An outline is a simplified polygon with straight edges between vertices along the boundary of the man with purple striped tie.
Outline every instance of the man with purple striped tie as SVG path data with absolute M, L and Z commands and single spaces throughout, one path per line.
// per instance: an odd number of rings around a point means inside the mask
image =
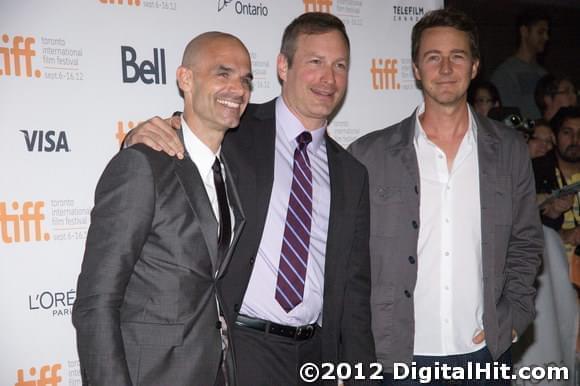
M 225 318 L 232 330 L 232 343 L 236 356 L 236 380 L 242 386 L 289 385 L 304 384 L 298 371 L 305 362 L 363 363 L 357 384 L 369 384 L 369 364 L 376 359 L 371 328 L 369 246 L 369 197 L 367 172 L 363 166 L 326 134 L 327 120 L 343 99 L 347 85 L 350 45 L 343 23 L 333 15 L 322 13 L 306 13 L 295 19 L 285 30 L 277 63 L 278 76 L 282 82 L 282 96 L 263 104 L 250 104 L 237 129 L 227 132 L 221 151 L 232 161 L 231 173 L 237 185 L 246 218 L 246 223 L 225 276 L 217 288 L 223 294 Z M 155 117 L 130 133 L 128 143 L 142 142 L 174 154 L 182 150 L 170 125 Z M 336 385 L 338 380 L 334 379 L 328 383 Z

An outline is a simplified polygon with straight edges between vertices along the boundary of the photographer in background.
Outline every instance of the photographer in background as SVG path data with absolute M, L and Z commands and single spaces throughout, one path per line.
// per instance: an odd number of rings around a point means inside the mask
M 566 107 L 559 110 L 550 123 L 555 134 L 556 144 L 553 151 L 548 152 L 545 156 L 537 158 L 532 161 L 534 170 L 538 200 L 541 205 L 541 215 L 543 224 L 558 231 L 566 246 L 566 250 L 569 257 L 580 242 L 580 200 L 577 193 L 546 201 L 547 197 L 555 190 L 580 181 L 580 107 Z

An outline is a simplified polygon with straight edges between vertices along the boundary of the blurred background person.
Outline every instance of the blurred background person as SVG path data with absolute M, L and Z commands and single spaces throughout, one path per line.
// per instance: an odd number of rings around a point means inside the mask
M 532 159 L 544 156 L 553 149 L 555 142 L 555 137 L 553 132 L 548 122 L 544 119 L 540 119 L 535 121 L 533 132 L 530 137 L 528 141 L 528 148 Z
M 550 121 L 561 107 L 576 106 L 577 104 L 577 90 L 572 80 L 566 76 L 560 76 L 560 77 L 550 74 L 545 74 L 538 82 L 535 89 L 535 101 L 544 119 Z
M 484 116 L 487 116 L 490 109 L 500 107 L 502 105 L 498 90 L 492 82 L 483 80 L 472 83 L 468 91 L 468 102 L 472 105 L 476 112 Z
M 540 9 L 528 9 L 521 13 L 517 19 L 518 41 L 518 47 L 514 55 L 508 58 L 498 66 L 492 75 L 491 80 L 497 88 L 504 106 L 518 107 L 524 118 L 535 119 L 540 117 L 540 112 L 534 101 L 534 93 L 536 82 L 547 72 L 538 62 L 538 55 L 542 53 L 549 38 L 549 16 Z

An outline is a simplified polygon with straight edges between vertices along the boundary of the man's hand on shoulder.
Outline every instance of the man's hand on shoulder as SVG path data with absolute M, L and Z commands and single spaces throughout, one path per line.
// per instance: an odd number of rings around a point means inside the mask
M 176 130 L 180 128 L 181 124 L 180 117 L 176 115 L 165 120 L 157 116 L 143 122 L 129 132 L 126 137 L 124 142 L 125 146 L 131 146 L 138 143 L 142 143 L 158 151 L 163 151 L 172 156 L 176 156 L 182 160 L 184 156 L 184 147 L 177 134 Z

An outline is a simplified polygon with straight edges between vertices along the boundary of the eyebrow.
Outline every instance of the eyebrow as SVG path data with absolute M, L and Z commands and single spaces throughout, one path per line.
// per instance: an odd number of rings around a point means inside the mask
M 441 50 L 433 49 L 428 51 L 427 51 L 422 55 L 425 56 L 435 53 L 436 54 L 441 54 L 442 52 Z M 462 49 L 454 49 L 450 52 L 451 54 L 462 53 L 467 55 L 468 53 L 466 50 Z
M 233 73 L 234 71 L 232 68 L 224 65 L 220 65 L 217 67 L 217 71 L 219 72 L 224 71 L 229 73 Z M 249 72 L 242 77 L 250 80 L 253 80 L 253 76 L 252 72 Z

